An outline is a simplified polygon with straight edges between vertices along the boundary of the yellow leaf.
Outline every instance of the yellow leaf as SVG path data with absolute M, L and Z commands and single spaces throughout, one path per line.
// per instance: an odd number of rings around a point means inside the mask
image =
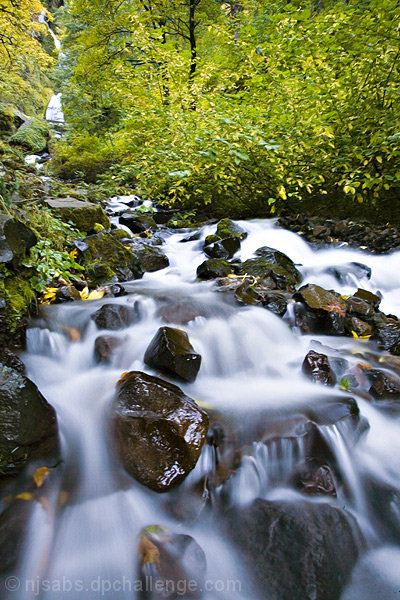
M 381 156 L 376 156 L 376 160 L 381 164 L 382 164 L 383 160 Z
M 91 291 L 88 297 L 88 300 L 94 300 L 101 299 L 104 295 L 104 290 L 95 290 Z
M 140 540 L 140 552 L 142 561 L 142 565 L 148 563 L 152 564 L 154 563 L 159 564 L 160 556 L 159 551 L 157 547 L 154 543 L 150 541 L 146 535 L 141 535 Z
M 72 250 L 69 254 L 70 257 L 74 259 L 76 259 L 78 254 L 78 253 L 77 249 L 73 249 L 75 250 Z
M 33 476 L 33 478 L 35 482 L 37 487 L 40 488 L 43 484 L 45 480 L 48 476 L 50 473 L 50 469 L 49 471 L 48 467 L 44 466 L 45 467 L 37 468 Z
M 81 299 L 83 300 L 87 300 L 89 297 L 89 290 L 87 286 L 80 292 Z
M 285 187 L 282 185 L 281 185 L 278 191 L 279 196 L 284 200 L 286 200 L 287 199 L 287 195 Z
M 32 494 L 28 492 L 24 492 L 16 496 L 16 499 L 24 500 L 25 501 L 29 501 L 33 499 L 33 495 Z
M 359 338 L 358 334 L 354 331 L 351 331 L 352 334 L 354 339 L 359 339 Z

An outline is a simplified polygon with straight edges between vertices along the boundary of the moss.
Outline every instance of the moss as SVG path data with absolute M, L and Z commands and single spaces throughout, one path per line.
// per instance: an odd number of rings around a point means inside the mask
M 110 233 L 104 232 L 85 238 L 88 248 L 83 252 L 85 270 L 93 281 L 100 282 L 108 281 L 115 275 L 121 280 L 125 280 L 135 278 L 140 278 L 143 272 L 137 259 L 131 251 L 126 248 Z
M 12 134 L 16 128 L 16 121 L 15 116 L 13 111 L 10 107 L 0 104 L 0 136 L 8 136 Z
M 0 280 L 0 298 L 5 301 L 5 306 L 3 310 L 5 324 L 10 332 L 14 332 L 19 325 L 22 318 L 29 312 L 29 308 L 32 302 L 36 300 L 36 295 L 30 286 L 29 281 L 22 276 L 12 274 L 3 267 L 0 272 L 3 276 Z
M 48 142 L 50 133 L 48 124 L 43 119 L 32 119 L 21 127 L 18 130 L 10 139 L 10 144 L 19 146 L 31 152 L 36 153 L 42 152 L 46 149 Z

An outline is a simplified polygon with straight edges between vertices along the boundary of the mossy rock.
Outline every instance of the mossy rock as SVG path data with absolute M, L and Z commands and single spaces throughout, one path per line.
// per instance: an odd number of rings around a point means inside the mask
M 12 107 L 6 106 L 0 103 L 0 137 L 7 137 L 13 134 L 16 130 L 24 121 L 15 112 Z
M 46 121 L 35 118 L 23 124 L 14 135 L 10 138 L 9 143 L 12 145 L 19 146 L 30 152 L 37 154 L 45 150 L 49 141 L 50 133 L 49 127 Z
M 117 276 L 119 280 L 123 281 L 131 279 L 137 279 L 142 277 L 143 271 L 135 255 L 111 234 L 106 232 L 102 232 L 85 238 L 87 247 L 83 252 L 83 265 L 86 269 L 86 273 L 89 279 L 97 283 L 102 282 L 109 281 L 112 277 Z
M 226 277 L 233 273 L 233 269 L 232 265 L 225 260 L 221 259 L 210 259 L 203 262 L 197 269 L 197 277 L 200 279 L 207 280 Z
M 105 229 L 109 229 L 111 225 L 110 220 L 101 206 L 98 204 L 80 200 L 70 197 L 64 198 L 53 198 L 46 201 L 47 205 L 61 216 L 64 221 L 70 221 L 75 225 L 77 229 L 83 232 L 90 233 L 95 232 L 100 226 Z
M 247 233 L 242 228 L 229 218 L 226 218 L 219 221 L 217 225 L 217 229 L 216 234 L 221 239 L 233 237 L 238 237 L 241 241 L 247 237 Z
M 19 275 L 9 275 L 8 271 L 0 267 L 0 311 L 1 337 L 8 338 L 6 337 L 16 331 L 23 317 L 28 314 L 31 304 L 36 301 L 36 294 L 32 289 L 28 280 Z

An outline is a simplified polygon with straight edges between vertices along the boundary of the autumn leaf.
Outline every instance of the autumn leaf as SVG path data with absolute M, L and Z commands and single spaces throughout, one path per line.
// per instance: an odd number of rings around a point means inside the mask
M 346 316 L 346 311 L 344 305 L 338 302 L 333 301 L 325 305 L 323 305 L 323 309 L 329 312 L 335 312 L 341 315 L 342 316 Z
M 371 335 L 360 336 L 354 331 L 352 331 L 353 338 L 357 340 L 369 340 L 371 337 Z
M 160 559 L 160 555 L 159 551 L 157 547 L 154 543 L 150 541 L 146 535 L 140 535 L 140 543 L 139 550 L 141 558 L 142 564 L 150 563 L 151 564 L 155 563 L 159 566 Z
M 37 468 L 33 476 L 33 478 L 38 488 L 42 487 L 46 478 L 47 478 L 50 473 L 50 470 L 45 466 L 43 467 Z
M 18 499 L 26 501 L 30 501 L 33 499 L 33 495 L 31 493 L 27 492 L 24 492 L 16 496 L 16 499 Z
M 88 300 L 89 298 L 89 290 L 87 286 L 85 286 L 83 290 L 80 292 L 80 296 L 82 300 Z
M 95 290 L 91 291 L 87 299 L 88 300 L 94 300 L 101 299 L 104 295 L 104 290 Z

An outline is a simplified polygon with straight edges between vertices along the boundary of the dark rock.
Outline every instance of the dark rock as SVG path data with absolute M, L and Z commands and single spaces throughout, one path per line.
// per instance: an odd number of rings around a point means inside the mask
M 376 308 L 378 308 L 381 301 L 381 297 L 366 290 L 359 288 L 353 297 L 362 299 L 371 304 Z
M 199 231 L 198 231 L 180 240 L 181 243 L 185 243 L 199 240 L 201 236 L 201 232 Z
M 149 214 L 143 213 L 139 213 L 133 210 L 134 211 L 128 211 L 122 214 L 119 219 L 120 223 L 125 226 L 129 228 L 132 233 L 141 233 L 147 231 L 154 231 L 157 229 L 157 225 L 153 217 Z
M 148 590 L 139 597 L 148 600 L 175 598 L 186 590 L 184 596 L 188 600 L 197 599 L 203 596 L 201 592 L 204 582 L 207 564 L 205 554 L 199 545 L 190 535 L 176 534 L 158 526 L 151 526 L 142 531 L 140 542 L 140 574 L 143 585 L 145 591 L 148 572 L 148 564 L 152 565 L 153 573 L 153 589 L 149 594 Z
M 79 291 L 73 286 L 63 286 L 57 290 L 56 295 L 57 300 L 62 302 L 63 301 L 80 301 L 81 297 Z
M 319 460 L 311 459 L 302 464 L 297 468 L 293 478 L 294 485 L 303 493 L 309 495 L 325 495 L 336 496 L 336 489 L 334 476 L 331 467 L 326 464 L 319 464 Z
M 64 198 L 51 198 L 46 201 L 47 205 L 56 212 L 63 217 L 64 220 L 69 220 L 73 222 L 77 229 L 83 232 L 90 233 L 94 232 L 96 224 L 100 224 L 106 229 L 110 229 L 110 220 L 100 205 L 85 201 L 80 200 L 70 197 Z
M 195 352 L 186 333 L 182 330 L 169 327 L 161 327 L 150 343 L 147 349 L 144 357 L 144 361 L 148 366 L 172 376 L 190 382 L 195 380 L 201 365 L 201 356 Z
M 303 308 L 295 304 L 296 324 L 302 329 L 303 333 L 308 333 L 312 332 L 330 335 L 342 335 L 345 331 L 344 327 L 346 314 L 345 301 L 340 295 L 332 290 L 328 291 L 317 285 L 313 284 L 307 284 L 299 289 L 294 295 L 294 299 L 301 303 Z
M 115 350 L 120 347 L 124 343 L 121 339 L 116 337 L 103 335 L 98 337 L 95 341 L 94 353 L 95 363 L 102 363 L 106 364 L 110 363 Z
M 336 378 L 335 374 L 331 368 L 328 357 L 326 355 L 318 353 L 314 351 L 310 351 L 305 358 L 302 367 L 303 373 L 315 381 L 315 382 L 333 386 L 336 382 Z
M 372 333 L 372 326 L 358 318 L 354 317 L 346 316 L 345 321 L 345 327 L 347 332 L 350 333 L 355 332 L 359 337 L 370 336 Z
M 227 238 L 238 237 L 241 241 L 247 237 L 247 233 L 238 225 L 233 221 L 227 218 L 220 220 L 217 224 L 217 228 L 216 235 L 222 239 Z
M 368 301 L 357 296 L 352 296 L 346 300 L 346 309 L 349 314 L 354 314 L 361 317 L 368 318 L 372 317 L 375 313 L 374 306 Z
M 17 500 L 7 507 L 0 515 L 0 592 L 4 598 L 9 589 L 6 585 L 6 581 L 2 581 L 2 576 L 11 575 L 17 568 L 23 552 L 25 536 L 28 528 L 30 515 L 33 507 L 33 503 L 22 500 Z
M 119 381 L 116 397 L 113 404 L 112 423 L 116 450 L 127 472 L 145 486 L 159 492 L 163 492 L 180 483 L 195 466 L 206 438 L 208 426 L 208 416 L 188 397 L 175 385 L 141 372 L 130 372 Z
M 193 305 L 193 301 L 181 301 L 168 302 L 157 311 L 157 315 L 165 321 L 169 323 L 180 324 L 186 324 L 191 321 L 200 316 L 204 316 L 204 310 L 199 306 Z
M 55 410 L 46 401 L 33 382 L 23 375 L 19 366 L 17 370 L 0 363 L 0 476 L 13 476 L 19 474 L 27 463 L 33 459 L 55 456 L 58 452 L 58 430 Z
M 388 351 L 397 356 L 400 356 L 400 322 L 396 320 L 386 318 L 376 322 L 374 326 L 373 335 L 371 339 L 376 341 L 380 349 Z
M 143 271 L 138 260 L 131 251 L 124 247 L 124 245 L 108 233 L 103 232 L 98 234 L 87 237 L 85 241 L 88 247 L 83 253 L 83 264 L 89 277 L 95 282 L 105 282 L 110 280 L 115 275 L 122 280 L 129 279 L 138 279 L 142 277 Z
M 261 303 L 264 307 L 280 317 L 283 317 L 287 310 L 288 302 L 288 298 L 284 294 L 280 292 L 271 291 L 263 294 Z
M 233 268 L 226 260 L 222 259 L 210 259 L 203 262 L 197 269 L 197 277 L 204 280 L 208 280 L 213 279 L 227 277 L 228 275 L 233 273 Z
M 262 247 L 255 252 L 259 258 L 249 259 L 242 264 L 241 269 L 241 273 L 262 279 L 272 278 L 276 283 L 279 288 L 284 289 L 291 287 L 295 287 L 302 279 L 301 275 L 291 260 L 285 255 L 279 251 L 268 247 Z
M 211 258 L 218 258 L 227 259 L 232 258 L 237 251 L 240 247 L 240 240 L 237 238 L 226 238 L 226 239 L 219 241 L 213 243 L 204 247 L 204 253 Z
M 156 224 L 160 224 L 165 225 L 172 217 L 175 211 L 171 209 L 161 209 L 159 208 L 156 212 L 152 213 L 152 216 Z
M 16 219 L 12 218 L 7 218 L 4 223 L 4 220 L 1 228 L 5 239 L 6 245 L 2 244 L 5 251 L 8 247 L 14 255 L 24 255 L 32 247 L 37 243 L 37 238 L 33 231 L 23 223 Z
M 400 399 L 400 379 L 393 374 L 377 369 L 365 369 L 364 372 L 368 379 L 372 384 L 368 391 L 376 400 L 395 399 Z
M 139 320 L 139 312 L 136 303 L 133 307 L 119 304 L 104 304 L 101 308 L 91 315 L 91 318 L 95 323 L 98 329 L 105 329 L 115 331 L 128 327 Z
M 269 502 L 258 498 L 248 507 L 230 510 L 227 517 L 227 530 L 237 546 L 247 566 L 253 574 L 256 586 L 267 600 L 281 600 L 285 598 L 292 600 L 338 600 L 365 543 L 356 522 L 352 516 L 335 507 L 326 504 Z
M 139 263 L 144 272 L 152 272 L 160 270 L 165 268 L 169 266 L 169 260 L 167 256 L 162 252 L 162 250 L 156 247 L 153 247 L 147 244 L 137 244 L 131 248 Z
M 11 368 L 19 373 L 24 374 L 25 372 L 25 368 L 24 364 L 19 357 L 12 352 L 8 349 L 3 346 L 0 350 L 0 364 L 7 367 Z

